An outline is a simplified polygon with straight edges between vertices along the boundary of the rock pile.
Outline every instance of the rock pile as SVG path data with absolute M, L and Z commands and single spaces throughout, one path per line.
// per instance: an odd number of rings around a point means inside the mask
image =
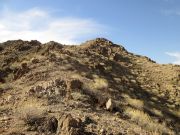
M 39 133 L 44 133 L 48 134 L 52 133 L 56 133 L 58 126 L 58 121 L 54 116 L 50 117 L 43 117 L 39 116 L 41 117 L 30 117 L 26 118 L 26 120 L 25 121 L 28 127 L 27 130 L 30 131 L 37 131 Z
M 20 68 L 19 68 L 15 70 L 14 71 L 14 80 L 16 80 L 24 75 L 24 74 L 29 72 L 30 70 L 27 64 L 28 63 L 22 63 Z
M 40 85 L 33 87 L 29 90 L 28 95 L 33 96 L 40 98 L 51 98 L 57 96 L 65 97 L 67 92 L 67 85 L 66 81 L 60 79 L 56 79 L 55 81 L 47 83 L 45 86 L 40 86 Z
M 28 90 L 28 95 L 30 96 L 34 96 L 38 98 L 60 98 L 60 97 L 64 98 L 66 97 L 68 99 L 72 98 L 71 95 L 72 90 L 75 91 L 79 91 L 82 87 L 83 83 L 79 80 L 75 79 L 67 81 L 68 80 L 59 79 L 55 79 L 54 81 L 47 83 L 41 85 L 41 86 L 39 85 L 31 87 L 29 91 Z

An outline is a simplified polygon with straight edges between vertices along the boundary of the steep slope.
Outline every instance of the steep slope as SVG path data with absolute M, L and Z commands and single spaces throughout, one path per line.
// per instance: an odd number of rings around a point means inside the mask
M 180 99 L 180 66 L 176 65 L 162 65 L 158 64 L 146 57 L 135 55 L 127 51 L 121 45 L 117 45 L 103 38 L 98 38 L 85 42 L 78 46 L 66 46 L 52 41 L 45 44 L 35 41 L 25 41 L 19 40 L 13 41 L 9 41 L 0 44 L 0 134 L 25 134 L 29 135 L 36 134 L 54 134 L 69 135 L 90 134 L 94 135 L 105 134 L 111 134 L 115 135 L 124 134 L 178 134 L 180 129 L 179 125 Z

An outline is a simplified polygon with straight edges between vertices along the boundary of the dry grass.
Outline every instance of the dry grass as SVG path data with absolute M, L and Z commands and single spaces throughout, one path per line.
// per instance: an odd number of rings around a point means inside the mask
M 154 108 L 153 109 L 152 107 L 151 112 L 160 117 L 164 116 L 163 115 L 161 110 L 158 110 Z
M 95 78 L 93 81 L 86 84 L 83 86 L 87 89 L 94 90 L 101 90 L 109 88 L 108 87 L 108 83 L 106 79 L 100 78 Z
M 13 64 L 12 62 L 11 67 L 13 68 L 19 68 L 22 64 L 23 63 L 29 63 L 29 61 L 25 60 L 23 60 L 20 62 L 15 61 Z
M 126 101 L 128 104 L 137 109 L 143 109 L 144 105 L 143 101 L 138 99 L 127 98 Z
M 12 73 L 8 74 L 9 75 L 5 78 L 5 82 L 12 82 L 14 77 L 14 75 L 15 74 Z
M 76 73 L 72 73 L 70 76 L 70 78 L 75 79 L 82 79 L 82 76 L 80 74 Z
M 129 117 L 130 117 L 131 121 L 135 122 L 136 123 L 142 127 L 143 128 L 153 133 L 157 133 L 161 134 L 163 133 L 167 133 L 171 134 L 171 131 L 164 125 L 166 124 L 161 124 L 154 121 L 153 120 L 148 114 L 142 111 L 136 109 L 128 108 L 127 108 L 124 113 Z
M 88 96 L 85 95 L 78 92 L 75 92 L 71 93 L 72 96 L 75 101 L 82 101 L 80 102 L 84 101 L 87 101 L 88 100 Z
M 9 83 L 1 84 L 0 85 L 0 89 L 4 90 L 4 92 L 8 90 L 14 89 L 13 88 L 12 84 L 8 82 Z
M 179 118 L 180 118 L 180 108 L 176 109 L 175 111 L 175 109 L 173 110 L 169 110 L 170 112 Z
M 106 80 L 102 78 L 98 78 L 94 79 L 94 85 L 92 85 L 96 88 L 94 89 L 104 89 L 108 88 L 108 84 L 107 80 Z

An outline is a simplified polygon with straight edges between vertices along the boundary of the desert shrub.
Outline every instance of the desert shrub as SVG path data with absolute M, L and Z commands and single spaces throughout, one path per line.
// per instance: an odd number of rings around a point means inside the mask
M 96 104 L 100 107 L 106 106 L 105 105 L 105 104 L 108 98 L 107 99 L 108 95 L 106 92 L 106 91 L 108 88 L 108 81 L 106 79 L 100 78 L 96 76 L 93 76 L 94 79 L 88 82 L 84 82 L 82 88 L 83 92 L 82 93 L 89 96 L 91 98 L 91 102 L 92 104 Z
M 73 89 L 81 89 L 83 85 L 83 84 L 79 79 L 75 79 L 71 81 L 70 84 L 70 88 Z
M 53 116 L 48 116 L 46 113 L 45 109 L 41 107 L 37 104 L 31 104 L 29 105 L 25 105 L 25 106 L 20 108 L 18 114 L 20 119 L 22 119 L 27 127 L 28 127 L 27 130 L 30 131 L 38 131 L 39 134 L 44 133 L 44 134 L 55 133 L 57 130 L 58 124 L 58 120 Z
M 24 124 L 32 125 L 37 121 L 38 121 L 42 118 L 45 113 L 45 109 L 36 104 L 32 103 L 28 103 L 30 104 L 27 104 L 18 109 L 17 112 L 18 118 L 24 121 L 26 123 Z

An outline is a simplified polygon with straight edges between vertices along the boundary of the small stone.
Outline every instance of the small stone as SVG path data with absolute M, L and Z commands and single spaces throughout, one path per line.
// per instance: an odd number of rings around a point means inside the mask
M 131 80 L 131 83 L 137 83 L 137 81 L 135 80 Z
M 129 88 L 130 91 L 133 91 L 135 89 L 133 88 Z
M 103 128 L 104 129 L 100 129 L 100 133 L 101 135 L 105 135 L 106 134 L 106 130 Z
M 7 102 L 11 102 L 13 98 L 12 95 L 9 95 L 6 100 Z

